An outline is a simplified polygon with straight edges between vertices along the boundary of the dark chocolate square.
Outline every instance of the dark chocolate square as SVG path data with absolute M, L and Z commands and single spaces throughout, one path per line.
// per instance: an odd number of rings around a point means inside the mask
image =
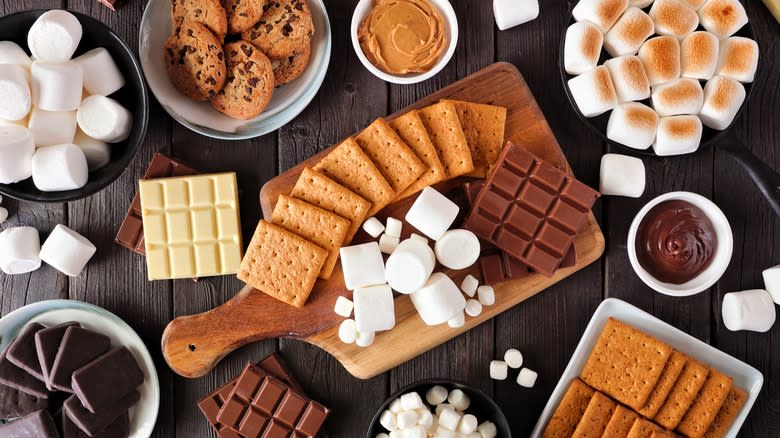
M 520 192 L 518 199 L 519 202 L 522 206 L 527 208 L 538 216 L 543 217 L 546 215 L 547 211 L 555 199 L 555 196 L 544 190 L 534 184 L 526 184 Z
M 535 184 L 547 190 L 552 193 L 557 193 L 565 181 L 565 176 L 560 170 L 548 163 L 544 162 L 540 162 L 531 172 L 530 177 Z
M 277 419 L 287 426 L 294 427 L 298 419 L 306 406 L 307 402 L 304 398 L 291 391 L 288 391 L 280 403 L 274 415 Z
M 563 257 L 570 246 L 572 241 L 572 237 L 549 223 L 544 223 L 540 229 L 537 238 L 538 245 L 544 248 L 556 256 Z
M 536 216 L 527 210 L 518 206 L 514 205 L 511 210 L 505 221 L 505 226 L 516 234 L 518 234 L 529 240 L 533 238 L 543 220 L 541 217 Z
M 525 178 L 505 168 L 497 168 L 491 184 L 491 189 L 497 193 L 510 200 L 514 199 L 518 191 L 525 181 Z
M 284 386 L 278 381 L 269 379 L 265 379 L 262 384 L 259 390 L 252 400 L 252 405 L 269 415 L 273 414 L 274 410 L 275 409 L 286 390 Z

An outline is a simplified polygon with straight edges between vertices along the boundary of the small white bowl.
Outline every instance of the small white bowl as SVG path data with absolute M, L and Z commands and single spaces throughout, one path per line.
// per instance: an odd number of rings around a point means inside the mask
M 733 237 L 731 228 L 727 218 L 717 205 L 708 199 L 696 193 L 678 191 L 661 195 L 648 202 L 636 215 L 630 227 L 627 242 L 627 246 L 630 263 L 638 276 L 646 285 L 659 292 L 670 296 L 683 297 L 699 293 L 709 288 L 719 280 L 729 265 L 733 250 Z M 692 280 L 678 285 L 659 281 L 642 267 L 637 258 L 635 241 L 639 225 L 651 208 L 666 200 L 680 200 L 688 202 L 701 209 L 707 216 L 714 226 L 717 237 L 717 247 L 711 263 L 705 270 Z
M 441 57 L 431 70 L 423 73 L 403 75 L 393 75 L 385 72 L 377 67 L 366 57 L 358 40 L 358 30 L 360 25 L 373 6 L 373 0 L 360 0 L 354 11 L 351 24 L 351 36 L 354 50 L 362 63 L 372 74 L 385 81 L 397 84 L 412 84 L 421 82 L 432 77 L 442 70 L 451 59 L 456 49 L 458 37 L 458 25 L 457 18 L 452 6 L 448 0 L 429 0 L 433 6 L 437 8 L 444 18 L 445 31 L 448 38 L 448 45 Z

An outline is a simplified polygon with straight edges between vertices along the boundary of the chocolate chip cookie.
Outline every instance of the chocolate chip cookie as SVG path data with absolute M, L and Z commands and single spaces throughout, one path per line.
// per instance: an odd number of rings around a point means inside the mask
M 251 43 L 246 41 L 239 41 L 224 45 L 227 64 L 227 77 L 224 87 L 211 100 L 213 107 L 229 117 L 246 120 L 254 118 L 264 110 L 270 101 L 274 90 L 274 75 L 271 62 L 267 56 Z
M 311 44 L 305 44 L 302 50 L 298 51 L 287 57 L 279 59 L 271 59 L 275 79 L 275 83 L 277 87 L 291 82 L 299 77 L 305 70 L 309 63 L 311 55 Z
M 226 12 L 220 0 L 173 0 L 172 15 L 173 25 L 174 29 L 180 26 L 185 21 L 193 21 L 202 24 L 214 33 L 221 44 L 224 40 L 228 27 L 228 22 Z
M 263 15 L 265 0 L 225 0 L 225 7 L 227 15 L 228 25 L 229 34 L 238 34 L 249 29 L 259 21 Z
M 268 56 L 275 59 L 281 59 L 290 56 L 297 51 L 302 50 L 305 45 L 309 43 L 315 31 L 311 12 L 305 0 L 266 0 L 264 7 L 264 13 L 261 19 L 250 29 L 242 33 L 242 38 L 253 43 Z
M 176 89 L 186 96 L 198 101 L 205 101 L 214 96 L 223 87 L 226 77 L 225 57 L 221 44 L 210 30 L 205 26 L 196 22 L 185 20 L 168 39 L 164 48 L 164 59 L 168 75 Z

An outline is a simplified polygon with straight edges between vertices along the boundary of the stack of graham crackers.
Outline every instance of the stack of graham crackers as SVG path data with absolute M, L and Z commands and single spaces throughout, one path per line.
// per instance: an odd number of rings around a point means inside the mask
M 443 100 L 438 103 L 403 115 L 390 121 L 379 118 L 355 136 L 347 138 L 311 168 L 305 168 L 289 195 L 280 196 L 270 219 L 260 221 L 239 270 L 238 277 L 255 288 L 284 302 L 300 307 L 305 304 L 318 278 L 329 280 L 335 267 L 341 246 L 347 245 L 365 220 L 393 202 L 411 196 L 426 187 L 457 176 L 486 177 L 500 153 L 505 140 L 506 108 L 468 102 Z
M 614 318 L 610 318 L 599 338 L 579 378 L 573 380 L 549 422 L 543 434 L 543 438 L 564 437 L 657 438 L 678 436 L 715 438 L 724 436 L 747 399 L 747 393 L 734 385 L 730 377 L 675 350 L 670 346 Z

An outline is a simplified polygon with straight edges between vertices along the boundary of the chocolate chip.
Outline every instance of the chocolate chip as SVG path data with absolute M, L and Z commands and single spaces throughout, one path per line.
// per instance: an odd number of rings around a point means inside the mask
M 295 9 L 299 11 L 303 11 L 303 3 L 301 2 L 295 2 Z
M 245 90 L 247 94 L 251 95 L 253 92 L 255 90 L 251 87 L 246 87 Z
M 231 49 L 230 54 L 231 57 L 235 57 L 239 54 L 238 53 L 235 49 Z
M 287 37 L 292 33 L 293 29 L 289 22 L 287 22 L 282 28 L 282 34 L 286 37 Z
M 247 17 L 249 16 L 248 13 L 244 12 L 237 14 L 242 17 Z
M 253 87 L 257 87 L 258 81 L 259 83 L 259 78 L 254 77 L 250 77 L 247 82 Z
M 241 45 L 241 48 L 244 53 L 247 57 L 251 56 L 253 53 L 253 49 L 250 47 L 246 45 Z
M 217 84 L 216 79 L 212 76 L 211 76 L 207 78 L 205 82 L 210 85 L 214 86 Z
M 189 37 L 193 37 L 194 35 L 194 33 L 192 29 L 188 29 L 187 32 L 187 33 Z
M 203 11 L 203 10 L 199 8 L 195 10 L 195 13 L 196 17 L 200 17 L 202 15 Z
M 244 96 L 243 99 L 244 100 L 247 102 L 251 103 L 252 101 L 252 99 L 250 97 L 246 96 Z
M 266 27 L 266 33 L 270 33 L 273 29 L 273 25 L 271 24 L 267 24 Z
M 247 61 L 244 66 L 245 69 L 247 70 L 251 70 L 254 65 L 254 62 L 252 61 Z
M 220 61 L 222 61 L 224 57 L 223 52 L 218 52 L 217 56 Z

